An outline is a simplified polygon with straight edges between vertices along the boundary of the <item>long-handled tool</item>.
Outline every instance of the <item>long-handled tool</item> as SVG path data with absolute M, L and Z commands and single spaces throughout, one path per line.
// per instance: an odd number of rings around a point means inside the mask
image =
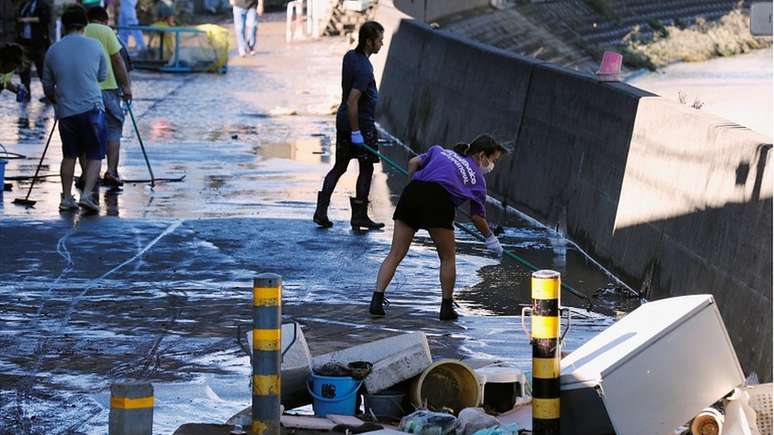
M 139 143 L 151 178 L 150 183 L 151 187 L 155 187 L 155 182 L 156 180 L 154 175 L 141 137 L 131 106 L 131 102 L 127 102 L 127 108 Z
M 39 171 L 41 167 L 54 132 L 55 131 L 58 120 L 55 118 L 54 122 L 44 148 L 44 150 L 37 167 L 26 196 L 25 198 L 18 198 L 14 199 L 13 204 L 19 205 L 27 207 L 33 207 L 36 201 L 29 199 L 31 193 L 36 180 L 37 180 Z
M 404 175 L 408 176 L 408 172 L 402 167 L 388 157 L 366 144 L 361 144 L 364 148 L 373 154 L 379 157 L 389 165 Z M 508 250 L 503 249 L 503 255 L 511 259 L 520 263 L 528 269 L 532 271 L 536 271 L 540 269 L 530 262 Z M 587 305 L 586 309 L 591 309 L 593 305 L 593 300 L 586 295 L 563 282 L 562 281 L 561 286 L 575 296 L 586 301 Z M 453 222 L 456 227 L 472 236 L 480 241 L 485 241 L 485 237 L 457 222 Z M 469 216 L 464 211 L 460 210 L 462 214 Z
M 55 177 L 59 177 L 60 174 L 51 173 L 49 174 L 43 174 L 35 176 L 26 175 L 10 176 L 6 176 L 4 180 L 15 181 L 23 181 L 35 179 L 41 179 Z

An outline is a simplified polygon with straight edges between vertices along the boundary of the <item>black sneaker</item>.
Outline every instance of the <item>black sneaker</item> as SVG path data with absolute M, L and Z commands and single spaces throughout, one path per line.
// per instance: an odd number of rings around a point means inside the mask
M 384 297 L 384 292 L 373 292 L 371 302 L 369 307 L 369 311 L 371 315 L 376 316 L 383 316 L 386 314 L 384 309 L 384 305 L 389 305 L 389 301 Z

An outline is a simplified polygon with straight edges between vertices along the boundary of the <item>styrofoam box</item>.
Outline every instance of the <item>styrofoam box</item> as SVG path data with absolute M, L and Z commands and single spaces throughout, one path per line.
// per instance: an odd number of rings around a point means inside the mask
M 711 295 L 694 295 L 664 299 L 644 304 L 564 358 L 561 363 L 561 434 L 584 434 L 653 435 L 668 434 L 744 382 L 744 376 L 714 299 Z
M 357 11 L 360 12 L 365 11 L 369 7 L 373 0 L 345 0 L 343 3 L 343 8 L 347 10 Z

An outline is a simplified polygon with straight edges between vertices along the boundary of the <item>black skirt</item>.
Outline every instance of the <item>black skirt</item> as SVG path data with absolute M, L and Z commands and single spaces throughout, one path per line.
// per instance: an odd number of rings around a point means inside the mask
M 416 230 L 423 229 L 439 228 L 452 229 L 455 215 L 455 206 L 448 192 L 438 183 L 418 181 L 411 181 L 402 192 L 393 216 L 393 220 L 399 220 Z

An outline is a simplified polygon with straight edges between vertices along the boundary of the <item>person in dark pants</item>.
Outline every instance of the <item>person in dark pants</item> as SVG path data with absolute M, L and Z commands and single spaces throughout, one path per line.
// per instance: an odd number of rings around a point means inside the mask
M 380 160 L 363 147 L 363 143 L 374 149 L 378 147 L 374 116 L 378 94 L 371 64 L 368 58 L 372 54 L 378 53 L 382 46 L 384 29 L 379 23 L 372 21 L 366 23 L 360 28 L 358 47 L 347 52 L 342 61 L 342 101 L 337 112 L 336 123 L 336 162 L 325 178 L 322 189 L 318 194 L 317 205 L 313 220 L 322 227 L 329 229 L 333 224 L 326 215 L 331 196 L 339 179 L 346 171 L 350 160 L 354 158 L 359 162 L 359 174 L 356 185 L 356 198 L 350 198 L 352 210 L 351 224 L 354 229 L 381 229 L 385 224 L 372 221 L 367 215 L 369 191 L 375 163 Z
M 453 224 L 456 207 L 465 202 L 470 202 L 471 219 L 476 227 L 486 238 L 486 247 L 499 257 L 503 252 L 503 248 L 487 223 L 485 215 L 487 188 L 484 175 L 492 171 L 496 161 L 508 151 L 488 135 L 481 135 L 469 144 L 458 144 L 452 151 L 437 145 L 432 147 L 425 153 L 410 159 L 408 166 L 410 182 L 402 192 L 393 217 L 395 222 L 392 243 L 389 253 L 379 269 L 376 286 L 368 311 L 375 316 L 384 316 L 384 292 L 392 279 L 397 268 L 407 253 L 416 232 L 422 228 L 428 231 L 436 247 L 440 261 L 440 280 L 442 292 L 442 301 L 439 316 L 440 320 L 456 320 L 458 316 L 453 307 L 453 294 L 456 278 L 455 242 Z
M 49 29 L 51 21 L 51 7 L 48 0 L 23 0 L 17 10 L 17 42 L 24 48 L 26 58 L 34 63 L 38 77 L 42 78 L 43 65 L 46 52 L 50 44 L 50 38 Z M 25 64 L 19 74 L 23 85 L 31 92 L 31 65 Z M 44 96 L 41 101 L 47 101 Z M 31 97 L 27 95 L 27 102 Z

